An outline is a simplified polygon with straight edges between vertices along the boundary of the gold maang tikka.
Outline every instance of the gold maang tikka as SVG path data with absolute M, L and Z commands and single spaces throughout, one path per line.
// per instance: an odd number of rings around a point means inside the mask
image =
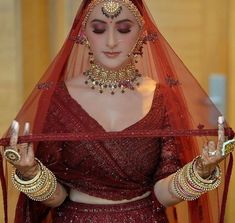
M 102 8 L 102 12 L 107 18 L 111 18 L 112 19 L 116 17 L 120 14 L 122 10 L 122 6 L 117 2 L 112 0 L 109 0 L 105 2 Z
M 89 4 L 85 13 L 84 14 L 85 16 L 82 23 L 83 29 L 85 29 L 88 19 L 91 13 L 95 6 L 96 6 L 99 4 L 103 3 L 102 10 L 103 14 L 105 11 L 105 16 L 108 16 L 112 18 L 112 14 L 113 16 L 113 18 L 118 16 L 121 13 L 122 7 L 121 5 L 126 6 L 131 12 L 135 17 L 140 28 L 142 29 L 144 25 L 144 20 L 140 12 L 133 2 L 129 0 L 92 0 L 90 4 Z

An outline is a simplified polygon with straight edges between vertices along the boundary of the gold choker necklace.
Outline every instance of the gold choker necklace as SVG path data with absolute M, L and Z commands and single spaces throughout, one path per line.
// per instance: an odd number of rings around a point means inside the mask
M 85 84 L 89 85 L 92 89 L 98 89 L 100 93 L 103 93 L 105 89 L 109 89 L 111 94 L 113 95 L 118 89 L 122 92 L 120 93 L 125 93 L 125 90 L 128 89 L 134 90 L 135 86 L 139 86 L 139 82 L 138 81 L 141 76 L 139 72 L 135 67 L 133 63 L 130 63 L 126 66 L 118 70 L 111 70 L 94 63 L 92 63 L 90 69 L 86 71 L 83 73 L 87 78 L 85 82 Z

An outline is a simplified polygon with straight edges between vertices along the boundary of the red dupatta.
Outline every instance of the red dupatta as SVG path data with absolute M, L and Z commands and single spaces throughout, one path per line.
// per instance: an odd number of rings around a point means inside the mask
M 140 73 L 150 77 L 166 88 L 165 97 L 171 126 L 170 130 L 163 131 L 159 129 L 152 130 L 144 129 L 140 131 L 132 132 L 90 132 L 79 134 L 71 132 L 56 134 L 51 133 L 41 134 L 45 124 L 45 120 L 52 96 L 58 81 L 70 79 L 70 78 L 81 74 L 88 69 L 89 64 L 88 55 L 88 49 L 83 45 L 79 44 L 79 36 L 82 32 L 82 22 L 87 13 L 87 8 L 91 0 L 83 0 L 78 11 L 71 29 L 60 51 L 37 84 L 17 115 L 16 119 L 22 126 L 26 121 L 30 123 L 33 130 L 31 136 L 23 137 L 19 138 L 20 142 L 35 142 L 35 152 L 37 148 L 38 141 L 58 141 L 87 140 L 129 137 L 153 137 L 172 136 L 179 137 L 181 148 L 181 162 L 184 164 L 190 161 L 196 156 L 201 153 L 201 145 L 208 137 L 212 138 L 217 136 L 217 117 L 221 115 L 220 113 L 196 80 L 180 59 L 175 53 L 159 31 L 152 18 L 145 4 L 140 0 L 132 0 L 141 13 L 145 22 L 144 30 L 145 36 L 145 43 L 143 47 L 143 55 L 139 57 L 137 67 Z M 196 201 L 188 202 L 189 212 L 189 223 L 223 223 L 229 179 L 231 174 L 232 162 L 232 158 L 229 162 L 225 161 L 222 165 L 224 177 L 222 184 L 218 189 L 203 196 Z M 1 156 L 0 165 L 0 174 L 4 198 L 5 216 L 5 222 L 7 222 L 7 200 L 8 190 L 4 173 L 4 161 Z M 27 215 L 27 198 L 21 194 L 18 204 L 18 208 L 23 208 L 21 214 L 17 214 L 16 223 L 21 223 L 23 218 L 22 213 Z M 233 138 L 233 132 L 226 123 L 226 134 L 229 138 Z M 0 141 L 0 145 L 8 145 L 9 139 L 3 137 Z M 41 204 L 35 205 L 35 210 L 40 211 Z

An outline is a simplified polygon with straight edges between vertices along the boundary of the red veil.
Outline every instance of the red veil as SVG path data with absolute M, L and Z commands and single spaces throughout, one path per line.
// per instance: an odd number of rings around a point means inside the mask
M 171 129 L 166 130 L 158 129 L 152 130 L 144 129 L 136 132 L 125 130 L 121 132 L 90 132 L 78 134 L 71 132 L 55 134 L 43 134 L 42 131 L 48 108 L 50 104 L 51 97 L 58 81 L 62 81 L 81 74 L 88 69 L 89 64 L 88 53 L 86 46 L 79 44 L 79 34 L 81 34 L 82 23 L 83 19 L 87 13 L 87 7 L 91 0 L 83 0 L 68 36 L 64 43 L 62 48 L 40 80 L 18 114 L 16 118 L 22 126 L 26 121 L 31 123 L 32 135 L 26 137 L 22 136 L 19 138 L 20 142 L 25 142 L 34 141 L 35 152 L 37 149 L 37 142 L 42 141 L 81 140 L 84 139 L 89 140 L 119 137 L 151 137 L 174 136 L 178 138 L 181 146 L 180 157 L 182 164 L 189 162 L 200 153 L 200 149 L 202 144 L 208 137 L 212 138 L 217 136 L 217 117 L 221 115 L 217 109 L 192 75 L 175 53 L 159 31 L 152 18 L 145 4 L 140 0 L 132 0 L 143 16 L 145 23 L 144 31 L 145 35 L 143 49 L 143 55 L 139 57 L 138 62 L 136 66 L 141 74 L 146 75 L 157 81 L 160 85 L 164 86 L 165 102 L 171 125 Z M 201 196 L 201 198 L 192 202 L 188 202 L 189 212 L 189 218 L 188 222 L 196 223 L 200 222 L 205 223 L 220 223 L 224 222 L 224 213 L 229 180 L 231 172 L 232 162 L 232 155 L 229 162 L 225 161 L 222 165 L 224 176 L 222 184 L 218 189 Z M 30 199 L 20 197 L 18 202 L 17 215 L 15 222 L 19 223 L 28 222 L 32 222 L 23 220 L 23 216 L 29 209 Z M 8 190 L 4 173 L 5 160 L 1 157 L 1 163 L 0 173 L 4 198 L 5 216 L 5 220 L 7 223 L 7 200 Z M 233 138 L 233 132 L 226 123 L 226 134 L 229 138 Z M 0 145 L 5 145 L 9 143 L 9 138 L 1 138 Z M 38 209 L 31 205 L 32 214 L 39 215 Z M 172 222 L 178 222 L 174 218 Z

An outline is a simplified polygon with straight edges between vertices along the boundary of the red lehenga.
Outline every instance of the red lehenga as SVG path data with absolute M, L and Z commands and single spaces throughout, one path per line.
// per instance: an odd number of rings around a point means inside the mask
M 171 137 L 167 138 L 129 138 L 86 141 L 69 141 L 53 143 L 40 143 L 36 156 L 51 169 L 56 174 L 57 178 L 61 183 L 69 188 L 73 188 L 91 195 L 107 199 L 116 200 L 130 199 L 141 195 L 153 189 L 154 182 L 175 172 L 180 166 L 180 161 L 177 156 L 178 152 L 176 140 Z M 87 222 L 90 218 L 90 222 L 96 223 L 101 222 L 105 223 L 112 222 L 167 222 L 163 207 L 151 195 L 150 198 L 128 204 L 116 205 L 83 205 L 67 200 L 65 204 L 56 211 L 55 222 Z M 94 131 L 97 132 L 105 130 L 98 123 L 98 122 L 88 115 L 86 111 L 70 96 L 64 83 L 62 81 L 58 86 L 51 100 L 51 105 L 49 108 L 44 133 L 51 132 L 76 132 L 74 133 Z M 129 131 L 140 130 L 147 127 L 151 130 L 156 128 L 165 129 L 169 127 L 167 115 L 164 105 L 164 97 L 160 86 L 157 86 L 155 92 L 151 108 L 147 115 L 142 119 L 129 127 L 122 131 Z
M 107 132 L 78 104 L 70 96 L 65 86 L 64 81 L 82 73 L 89 68 L 88 49 L 83 45 L 79 44 L 82 31 L 82 22 L 87 13 L 87 7 L 91 1 L 83 0 L 70 32 L 62 48 L 25 103 L 16 118 L 22 126 L 26 121 L 31 123 L 33 135 L 19 138 L 20 142 L 34 142 L 36 156 L 50 169 L 54 172 L 58 180 L 68 188 L 74 188 L 91 195 L 107 199 L 118 200 L 132 198 L 153 190 L 153 186 L 156 181 L 174 172 L 182 165 L 190 161 L 200 153 L 201 144 L 208 137 L 217 136 L 217 117 L 221 115 L 197 82 L 168 44 L 155 25 L 144 3 L 140 0 L 132 0 L 141 13 L 145 22 L 144 31 L 145 35 L 142 56 L 140 56 L 136 65 L 140 73 L 153 79 L 158 83 L 151 109 L 145 117 L 131 126 L 120 132 Z M 15 223 L 22 223 L 69 222 L 159 222 L 166 223 L 167 221 L 163 208 L 152 193 L 150 197 L 127 205 L 97 206 L 77 204 L 68 200 L 58 209 L 50 209 L 38 202 L 32 201 L 24 195 L 20 194 L 16 211 Z M 232 162 L 222 164 L 224 178 L 222 184 L 218 189 L 204 195 L 197 200 L 188 203 L 189 211 L 188 223 L 223 223 L 227 192 Z M 1 163 L 0 174 L 4 198 L 5 222 L 7 222 L 7 200 L 8 190 L 4 173 L 4 160 L 1 156 Z M 233 137 L 233 132 L 226 123 L 226 134 L 229 138 Z M 8 145 L 9 139 L 3 137 L 0 141 L 0 145 Z M 126 215 L 130 215 L 134 221 L 126 219 Z

